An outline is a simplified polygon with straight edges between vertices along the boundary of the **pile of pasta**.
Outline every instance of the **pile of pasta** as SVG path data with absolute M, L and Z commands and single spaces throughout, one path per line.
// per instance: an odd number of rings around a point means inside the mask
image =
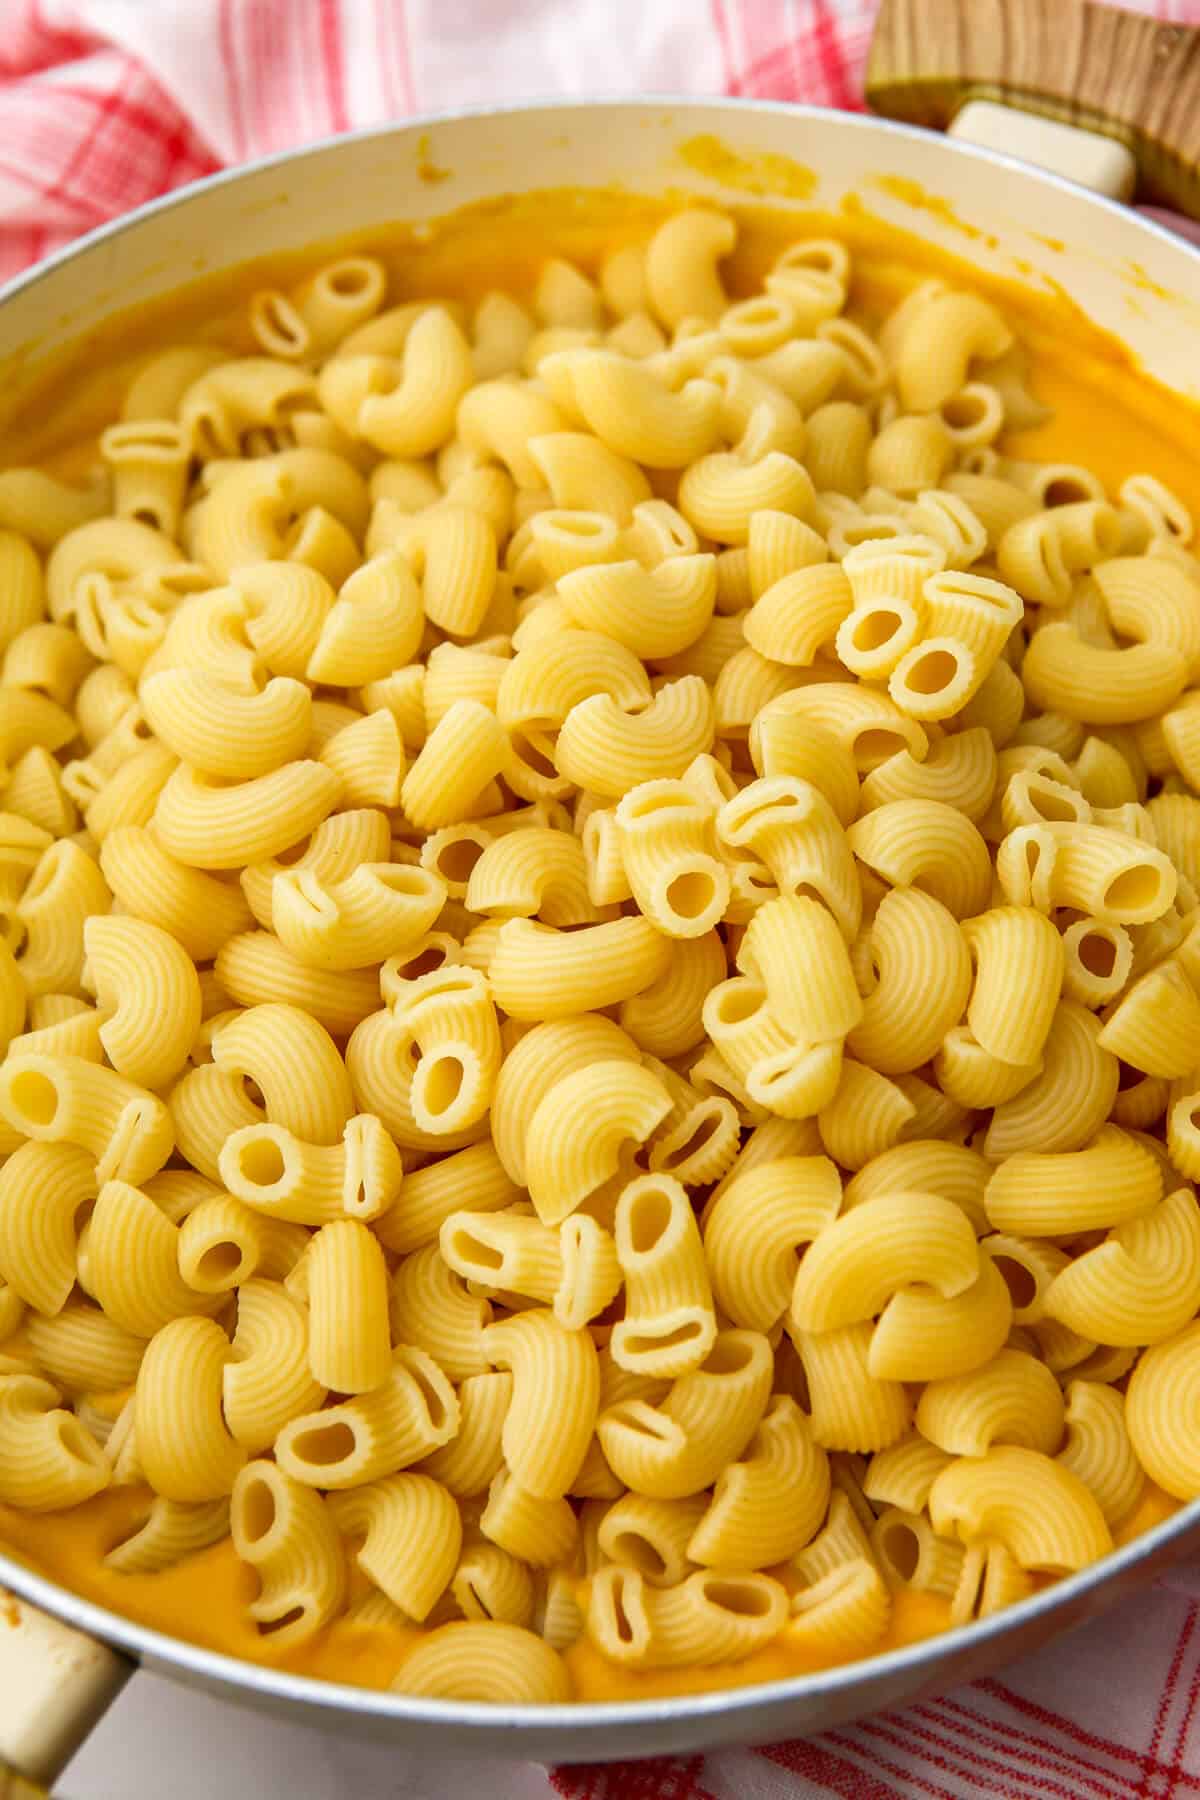
M 1145 474 L 1110 496 L 1086 468 L 1014 461 L 996 441 L 1039 417 L 1013 333 L 990 301 L 933 279 L 914 289 L 874 334 L 846 310 L 850 260 L 837 241 L 798 241 L 747 299 L 722 286 L 735 222 L 696 207 L 587 273 L 551 256 L 530 298 L 388 304 L 383 264 L 353 256 L 250 303 L 251 355 L 196 342 L 144 358 L 85 488 L 33 468 L 0 474 L 0 1033 L 0 1502 L 46 1512 L 126 1484 L 144 1496 L 138 1529 L 109 1550 L 111 1570 L 156 1572 L 227 1536 L 259 1581 L 250 1616 L 283 1652 L 350 1612 L 375 1625 L 427 1626 L 398 1672 L 399 1690 L 504 1701 L 569 1701 L 575 1642 L 630 1670 L 735 1662 L 776 1641 L 819 1664 L 871 1652 L 905 1588 L 938 1596 L 959 1623 L 1105 1555 L 1151 1481 L 1176 1500 L 1200 1496 L 1200 998 L 1200 574 L 1184 504 Z

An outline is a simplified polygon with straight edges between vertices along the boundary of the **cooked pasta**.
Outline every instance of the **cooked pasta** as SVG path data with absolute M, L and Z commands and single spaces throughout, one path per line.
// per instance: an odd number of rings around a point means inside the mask
M 913 288 L 874 332 L 844 245 L 801 236 L 747 290 L 737 218 L 697 204 L 591 258 L 537 252 L 527 288 L 422 297 L 386 256 L 348 256 L 258 287 L 234 319 L 144 358 L 99 432 L 96 486 L 11 467 L 0 480 L 0 1533 L 52 1567 L 73 1506 L 102 1519 L 103 1600 L 149 1576 L 163 1595 L 201 1552 L 245 1611 L 240 1646 L 416 1695 L 516 1706 L 715 1683 L 845 1662 L 924 1629 L 989 1616 L 1200 1490 L 1200 637 L 1191 503 L 1156 474 L 1014 457 L 1010 434 L 1045 422 L 1018 339 L 993 301 L 943 278 Z

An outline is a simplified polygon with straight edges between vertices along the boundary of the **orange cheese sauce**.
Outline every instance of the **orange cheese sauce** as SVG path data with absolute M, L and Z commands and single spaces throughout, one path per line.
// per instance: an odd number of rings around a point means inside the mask
M 544 257 L 563 254 L 593 272 L 606 252 L 622 241 L 644 240 L 667 209 L 625 194 L 523 196 L 474 207 L 439 224 L 426 239 L 396 228 L 386 240 L 370 234 L 192 287 L 165 304 L 103 326 L 66 357 L 0 435 L 0 464 L 40 462 L 57 475 L 80 478 L 95 459 L 96 435 L 118 412 L 122 391 L 153 348 L 202 339 L 246 355 L 255 348 L 245 324 L 245 298 L 256 287 L 287 284 L 326 257 L 354 250 L 382 255 L 390 268 L 392 300 L 426 294 L 475 299 L 491 287 L 529 295 Z M 1031 354 L 1032 388 L 1053 410 L 1053 419 L 1000 445 L 1020 457 L 1084 463 L 1114 489 L 1130 473 L 1147 471 L 1171 486 L 1200 519 L 1200 413 L 1142 376 L 1121 344 L 1100 334 L 1072 305 L 1006 286 L 875 221 L 857 207 L 840 218 L 786 216 L 749 208 L 727 282 L 734 295 L 752 291 L 779 250 L 801 235 L 840 235 L 854 251 L 856 275 L 849 310 L 869 323 L 881 317 L 910 284 L 935 272 L 985 290 L 1004 308 Z M 388 1688 L 419 1632 L 337 1621 L 303 1649 L 280 1653 L 245 1614 L 258 1584 L 227 1540 L 155 1575 L 122 1575 L 101 1566 L 105 1553 L 137 1528 L 144 1516 L 145 1490 L 117 1488 L 68 1513 L 31 1515 L 0 1505 L 0 1540 L 20 1561 L 102 1607 L 215 1651 L 321 1679 Z M 689 1670 L 631 1672 L 610 1664 L 585 1640 L 565 1653 L 578 1700 L 611 1701 L 707 1691 L 791 1677 L 819 1666 L 810 1655 L 788 1645 L 786 1632 L 769 1648 L 736 1664 Z M 931 1595 L 899 1592 L 881 1651 L 930 1637 L 949 1625 L 949 1604 Z M 1139 1506 L 1115 1537 L 1121 1545 L 1176 1512 L 1179 1503 L 1148 1483 Z

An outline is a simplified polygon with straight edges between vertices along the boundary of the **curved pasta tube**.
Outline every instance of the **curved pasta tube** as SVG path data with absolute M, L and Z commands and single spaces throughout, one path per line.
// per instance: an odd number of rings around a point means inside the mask
M 477 1214 L 456 1210 L 442 1223 L 439 1249 L 443 1261 L 466 1280 L 551 1304 L 558 1322 L 568 1329 L 580 1328 L 605 1309 L 621 1286 L 621 1270 L 611 1237 L 593 1218 L 576 1212 L 557 1230 L 526 1214 L 515 1212 Z
M 946 402 L 965 384 L 973 361 L 992 362 L 1013 347 L 1013 334 L 992 304 L 975 295 L 948 288 L 929 298 L 905 318 L 895 353 L 895 371 L 899 395 L 906 410 L 917 412 L 932 411 Z
M 473 699 L 456 700 L 431 732 L 405 777 L 401 790 L 401 804 L 408 819 L 424 833 L 462 821 L 495 777 L 502 774 L 511 761 L 512 749 L 508 734 L 488 707 Z
M 150 1089 L 161 1089 L 183 1069 L 201 1022 L 201 993 L 195 969 L 186 951 L 170 933 L 144 920 L 102 915 L 89 918 L 84 924 L 84 944 L 90 978 L 100 1009 L 107 1014 L 99 1029 L 100 1040 L 113 1067 L 126 1078 Z
M 538 375 L 568 399 L 585 424 L 608 448 L 638 463 L 657 468 L 683 468 L 715 448 L 720 432 L 722 397 L 720 389 L 708 380 L 688 380 L 675 392 L 652 368 L 609 350 L 586 348 L 557 353 L 542 360 Z
M 991 891 L 992 868 L 987 846 L 976 827 L 952 807 L 931 799 L 887 802 L 859 819 L 846 833 L 851 849 L 858 858 L 890 885 L 922 887 L 960 920 L 985 911 Z
M 101 1447 L 74 1414 L 59 1406 L 60 1394 L 53 1384 L 30 1371 L 20 1372 L 0 1373 L 0 1500 L 37 1513 L 72 1506 L 90 1498 L 108 1485 L 111 1472 Z
M 137 1376 L 146 1341 L 132 1336 L 110 1320 L 98 1307 L 72 1300 L 56 1317 L 47 1319 L 35 1314 L 25 1320 L 29 1352 L 41 1371 L 61 1389 L 76 1396 L 132 1385 Z
M 1200 1215 L 1192 1189 L 1183 1186 L 1150 1211 L 1117 1226 L 1101 1244 L 1078 1255 L 1054 1277 L 1045 1293 L 1045 1312 L 1081 1335 L 1110 1345 L 1135 1347 L 1160 1342 L 1182 1329 L 1200 1308 Z
M 409 1089 L 409 1102 L 415 1123 L 422 1132 L 445 1137 L 471 1127 L 482 1119 L 489 1107 L 502 1055 L 497 1019 L 487 979 L 475 969 L 453 965 L 398 985 L 389 1010 L 396 1030 L 410 1037 L 419 1055 Z
M 1108 1117 L 1117 1098 L 1119 1075 L 1118 1060 L 1100 1044 L 1101 1026 L 1094 1016 L 1074 999 L 1060 999 L 1041 1051 L 1042 1071 L 1018 1095 L 996 1107 L 984 1141 L 988 1156 L 998 1161 L 1021 1151 L 1060 1152 L 1079 1149 L 1094 1136 Z
M 1144 1351 L 1130 1378 L 1126 1395 L 1125 1421 L 1140 1466 L 1167 1493 L 1185 1502 L 1200 1495 L 1200 1457 L 1197 1453 L 1196 1404 L 1200 1390 L 1195 1379 L 1200 1353 L 1200 1323 L 1193 1322 L 1171 1337 Z
M 452 436 L 459 402 L 472 383 L 473 371 L 470 346 L 454 318 L 444 306 L 426 305 L 409 327 L 399 358 L 388 354 L 332 358 L 317 382 L 321 403 L 342 426 L 390 457 L 418 457 L 436 449 Z
M 99 867 L 77 844 L 68 839 L 50 844 L 38 861 L 12 913 L 23 941 L 13 948 L 27 997 L 53 992 L 78 992 L 84 959 L 83 930 L 88 916 L 107 912 L 112 899 Z
M 573 1697 L 572 1681 L 562 1657 L 531 1630 L 501 1621 L 448 1623 L 427 1634 L 407 1656 L 392 1684 L 392 1691 L 417 1696 L 478 1701 L 504 1706 L 527 1704 L 567 1704 Z
M 614 1236 L 625 1287 L 625 1315 L 613 1328 L 610 1346 L 612 1357 L 622 1367 L 654 1377 L 676 1378 L 703 1362 L 714 1344 L 717 1327 L 707 1266 L 696 1222 L 684 1187 L 670 1176 L 652 1174 L 635 1179 L 624 1188 L 617 1203 Z
M 772 710 L 769 705 L 751 721 L 748 743 L 756 771 L 764 777 L 789 776 L 806 781 L 823 793 L 844 827 L 850 823 L 859 811 L 859 777 L 851 751 L 825 727 L 799 714 Z
M 767 866 L 781 894 L 820 899 L 831 911 L 848 942 L 856 937 L 861 917 L 861 891 L 847 839 L 831 806 L 817 787 L 798 778 L 782 776 L 754 780 L 722 806 L 716 821 L 717 836 L 724 845 L 759 859 Z
M 174 1147 L 175 1137 L 171 1114 L 161 1100 L 108 1068 L 71 1056 L 10 1055 L 0 1068 L 0 1112 L 21 1134 L 42 1142 L 77 1144 L 96 1158 L 96 1183 L 115 1178 L 138 1184 L 162 1167 Z
M 956 1536 L 967 1544 L 992 1537 L 1002 1543 L 1021 1568 L 1059 1574 L 1075 1571 L 1112 1550 L 1112 1537 L 1094 1495 L 1064 1465 L 1034 1450 L 1005 1446 L 989 1450 L 982 1458 L 958 1460 L 936 1478 L 929 1494 L 930 1518 L 939 1536 Z
M 179 1272 L 179 1230 L 141 1189 L 122 1181 L 110 1180 L 101 1187 L 87 1228 L 86 1285 L 112 1322 L 136 1336 L 148 1339 L 170 1321 L 183 1315 L 215 1313 L 225 1297 L 192 1289 Z
M 575 625 L 590 632 L 604 633 L 645 661 L 673 657 L 695 641 L 711 619 L 716 595 L 715 559 L 708 554 L 671 556 L 650 571 L 634 560 L 585 565 L 558 577 L 557 592 Z
M 952 1460 L 951 1455 L 914 1432 L 899 1442 L 877 1453 L 871 1458 L 863 1483 L 864 1496 L 878 1506 L 894 1508 L 911 1515 L 923 1512 L 933 1480 Z
M 326 1504 L 341 1534 L 364 1539 L 354 1558 L 359 1567 L 408 1619 L 423 1622 L 452 1579 L 462 1547 L 462 1526 L 458 1506 L 450 1492 L 426 1474 L 404 1473 L 333 1495 Z
M 143 680 L 140 697 L 152 730 L 170 751 L 206 775 L 241 780 L 262 775 L 302 755 L 311 731 L 311 696 L 306 683 L 275 675 L 258 694 L 239 694 L 202 669 L 171 668 Z
M 874 984 L 863 997 L 862 1018 L 847 1034 L 846 1049 L 857 1059 L 884 1075 L 913 1071 L 931 1059 L 949 1029 L 961 1018 L 971 986 L 969 940 L 944 905 L 917 887 L 892 890 L 884 895 L 869 929 L 869 948 Z
M 643 915 L 663 933 L 674 938 L 696 938 L 712 930 L 725 914 L 730 898 L 730 876 L 717 854 L 711 809 L 695 799 L 683 781 L 642 783 L 624 796 L 614 813 L 623 871 Z
M 1078 1151 L 1054 1154 L 1022 1153 L 1006 1158 L 989 1181 L 985 1197 L 986 1211 L 994 1229 L 1032 1236 L 1067 1236 L 1120 1225 L 1150 1211 L 1161 1197 L 1162 1176 L 1155 1158 L 1130 1135 L 1113 1126 L 1104 1125 L 1090 1145 Z
M 908 750 L 899 751 L 865 777 L 861 792 L 862 811 L 868 812 L 887 802 L 906 799 L 928 799 L 951 805 L 977 825 L 987 812 L 995 792 L 997 772 L 996 748 L 989 730 L 977 725 L 933 744 L 924 761 L 917 761 Z
M 103 1558 L 103 1567 L 124 1574 L 151 1574 L 172 1566 L 229 1535 L 230 1504 L 225 1498 L 192 1507 L 156 1496 L 149 1504 L 144 1520 L 138 1528 L 112 1548 Z
M 695 1565 L 688 1553 L 688 1542 L 710 1505 L 707 1494 L 676 1500 L 655 1499 L 635 1493 L 626 1493 L 607 1508 L 599 1522 L 596 1545 L 601 1556 L 610 1562 L 637 1570 L 651 1587 L 673 1587 L 684 1581 Z
M 815 1440 L 826 1449 L 851 1451 L 862 1454 L 883 1449 L 904 1435 L 911 1421 L 912 1406 L 902 1383 L 877 1379 L 869 1370 L 869 1353 L 874 1327 L 865 1322 L 819 1333 L 794 1333 L 793 1341 L 802 1365 L 810 1399 L 810 1419 Z
M 640 1063 L 640 1054 L 634 1041 L 611 1020 L 586 1012 L 534 1026 L 510 1051 L 502 1063 L 491 1110 L 492 1137 L 497 1156 L 511 1182 L 524 1187 L 526 1179 L 525 1145 L 531 1120 L 548 1092 L 564 1077 L 595 1062 L 623 1059 L 632 1064 Z M 664 1093 L 665 1106 L 658 1123 L 670 1108 L 670 1096 Z
M 747 1656 L 771 1642 L 783 1630 L 788 1614 L 788 1595 L 782 1584 L 763 1574 L 698 1570 L 675 1588 L 649 1588 L 640 1572 L 615 1563 L 600 1570 L 591 1581 L 587 1618 L 588 1634 L 605 1657 L 617 1663 L 646 1668 L 663 1668 L 723 1662 Z
M 560 772 L 585 790 L 616 799 L 641 782 L 681 777 L 695 757 L 712 749 L 716 726 L 713 697 L 707 683 L 700 676 L 683 676 L 660 687 L 650 702 L 637 712 L 624 711 L 608 693 L 597 693 L 574 704 L 563 723 L 556 746 L 556 763 Z
M 787 1560 L 813 1537 L 826 1514 L 830 1489 L 828 1457 L 814 1440 L 807 1421 L 793 1399 L 776 1393 L 742 1458 L 726 1467 L 718 1477 L 711 1502 L 687 1543 L 686 1554 L 693 1563 L 726 1569 L 769 1567 Z
M 735 452 L 716 452 L 695 461 L 683 473 L 678 494 L 680 512 L 697 531 L 726 545 L 747 545 L 751 521 L 760 509 L 802 516 L 809 513 L 816 497 L 811 476 L 797 457 L 804 440 L 804 426 L 784 396 L 774 390 L 774 401 L 765 398 L 753 412 L 741 446 Z M 717 378 L 716 365 L 709 365 L 709 379 Z
M 100 867 L 116 901 L 125 912 L 168 933 L 177 940 L 195 963 L 210 962 L 228 938 L 251 927 L 252 913 L 237 888 L 188 867 L 166 853 L 146 826 L 118 826 L 106 834 L 100 849 Z
M 980 1267 L 974 1232 L 962 1211 L 951 1202 L 931 1194 L 891 1194 L 869 1199 L 826 1227 L 809 1248 L 797 1271 L 790 1312 L 792 1329 L 802 1332 L 827 1332 L 875 1316 L 898 1290 L 916 1281 L 931 1286 L 946 1300 L 962 1293 L 979 1279 Z
M 407 1174 L 396 1199 L 377 1222 L 376 1231 L 386 1248 L 401 1255 L 437 1241 L 443 1221 L 456 1211 L 495 1212 L 511 1206 L 523 1198 L 522 1187 L 509 1176 L 492 1141 L 478 1143 Z
M 1102 1048 L 1120 1057 L 1125 1062 L 1153 1076 L 1175 1078 L 1188 1075 L 1194 1065 L 1197 1034 L 1200 1030 L 1200 1000 L 1180 964 L 1168 960 L 1134 982 L 1115 1003 L 1097 1040 Z
M 299 1007 L 265 1004 L 245 1010 L 221 1026 L 213 1040 L 213 1061 L 224 1072 L 253 1081 L 261 1092 L 268 1119 L 313 1144 L 337 1143 L 354 1112 L 353 1093 L 342 1060 L 326 1029 Z
M 737 1164 L 713 1203 L 704 1221 L 704 1244 L 715 1300 L 735 1325 L 770 1334 L 788 1309 L 796 1277 L 798 1255 L 835 1220 L 841 1203 L 841 1181 L 834 1164 L 824 1157 L 783 1156 L 746 1169 Z
M 176 1318 L 162 1327 L 150 1341 L 138 1371 L 134 1399 L 134 1424 L 139 1462 L 152 1489 L 166 1498 L 186 1503 L 216 1500 L 230 1493 L 237 1474 L 247 1459 L 245 1451 L 230 1435 L 222 1411 L 223 1371 L 232 1351 L 225 1333 L 210 1318 Z
M 237 566 L 230 578 L 230 586 L 241 602 L 245 637 L 272 675 L 303 679 L 336 595 L 323 574 L 303 563 L 272 561 Z
M 608 514 L 620 528 L 630 526 L 635 507 L 651 498 L 651 488 L 642 470 L 629 458 L 620 456 L 597 438 L 586 433 L 561 431 L 530 437 L 525 450 L 548 485 L 555 508 L 574 509 L 585 508 Z
M 255 1278 L 244 1282 L 237 1292 L 237 1321 L 229 1357 L 222 1371 L 222 1407 L 231 1437 L 253 1456 L 266 1451 L 289 1419 L 321 1406 L 325 1391 L 312 1376 L 309 1365 L 309 1331 L 307 1314 L 279 1282 Z
M 1061 990 L 1064 959 L 1061 940 L 1051 921 L 1032 907 L 998 907 L 964 923 L 963 931 L 975 964 L 975 980 L 967 1010 L 967 1025 L 988 1055 L 1013 1065 L 1030 1065 L 1039 1058 L 1049 1032 Z M 1019 994 L 1013 981 L 1013 969 L 1022 971 Z
M 343 793 L 341 779 L 318 761 L 296 761 L 250 780 L 223 787 L 184 764 L 175 770 L 162 789 L 153 816 L 154 829 L 164 850 L 182 863 L 204 870 L 237 868 L 269 858 L 307 835 L 331 812 Z
M 981 1457 L 998 1444 L 1018 1445 L 1050 1456 L 1059 1448 L 1063 1432 L 1064 1408 L 1061 1390 L 1049 1368 L 1036 1358 L 1018 1350 L 1002 1349 L 986 1366 L 927 1384 L 918 1403 L 916 1418 L 918 1432 L 941 1449 L 956 1456 Z
M 417 1123 L 412 1104 L 412 1089 L 419 1064 L 417 1043 L 409 1026 L 398 1023 L 387 1009 L 372 1013 L 355 1027 L 347 1047 L 346 1064 L 359 1104 L 377 1116 L 396 1144 L 424 1150 L 445 1151 L 460 1149 L 483 1135 L 485 1128 L 483 1117 L 460 1130 L 437 1129 L 427 1130 Z
M 671 960 L 671 940 L 638 916 L 593 925 L 568 933 L 522 919 L 511 919 L 502 926 L 489 971 L 489 982 L 497 1005 L 512 1018 L 543 1021 L 560 1019 L 629 999 L 663 976 Z
M 281 1469 L 307 1485 L 333 1491 L 355 1487 L 400 1470 L 447 1444 L 457 1433 L 460 1414 L 455 1390 L 432 1358 L 418 1348 L 400 1347 L 394 1351 L 391 1371 L 385 1384 L 341 1403 L 292 1417 L 275 1440 L 275 1457 Z
M 428 1245 L 405 1258 L 392 1276 L 389 1312 L 393 1340 L 424 1349 L 453 1381 L 481 1375 L 490 1366 L 481 1335 L 493 1316 L 489 1300 L 469 1290 L 461 1274 L 445 1264 L 437 1245 Z
M 599 1399 L 599 1369 L 593 1342 L 585 1330 L 565 1330 L 549 1311 L 524 1312 L 487 1328 L 482 1335 L 484 1354 L 493 1364 L 511 1369 L 514 1388 L 501 1435 L 507 1467 L 523 1490 L 540 1499 L 558 1499 L 570 1489 L 595 1430 Z
M 1104 1382 L 1074 1379 L 1067 1384 L 1066 1441 L 1057 1458 L 1093 1493 L 1111 1531 L 1116 1529 L 1130 1516 L 1142 1495 L 1145 1480 L 1125 1422 L 1125 1396 Z
M 336 601 L 326 615 L 303 672 L 307 680 L 333 686 L 360 686 L 380 679 L 409 662 L 417 651 L 426 622 L 421 593 L 407 559 L 399 550 L 389 549 L 375 555 L 354 571 L 342 585 Z
M 884 1308 L 872 1336 L 868 1362 L 869 1372 L 878 1379 L 901 1381 L 932 1381 L 963 1373 L 988 1362 L 1006 1344 L 1013 1319 L 1013 1304 L 1006 1282 L 989 1255 L 980 1252 L 978 1278 L 960 1294 L 945 1298 L 916 1285 L 897 1292 Z
M 544 1568 L 573 1562 L 578 1545 L 579 1525 L 568 1499 L 541 1499 L 524 1490 L 506 1468 L 501 1467 L 489 1486 L 487 1501 L 479 1521 L 479 1528 L 483 1536 L 533 1568 Z
M 338 1145 L 313 1144 L 302 1140 L 284 1126 L 257 1122 L 230 1130 L 217 1156 L 217 1171 L 228 1190 L 258 1214 L 316 1228 L 347 1217 L 366 1222 L 388 1211 L 401 1187 L 402 1166 L 399 1152 L 378 1118 L 364 1113 L 347 1121 Z
M 445 904 L 446 883 L 425 868 L 382 862 L 363 862 L 342 880 L 323 879 L 309 869 L 280 871 L 272 881 L 271 914 L 279 941 L 303 962 L 314 967 L 340 971 L 368 967 L 409 949 L 422 939 Z
M 507 1371 L 495 1371 L 466 1377 L 459 1386 L 460 1422 L 456 1438 L 421 1461 L 421 1468 L 459 1498 L 473 1498 L 485 1493 L 503 1466 L 502 1429 L 512 1393 L 512 1375 Z
M 1164 641 L 1149 641 L 1114 650 L 1087 642 L 1072 621 L 1058 621 L 1042 626 L 1033 636 L 1022 666 L 1022 678 L 1031 701 L 1041 708 L 1097 725 L 1117 725 L 1150 719 L 1164 712 L 1184 690 L 1189 665 L 1181 651 Z
M 23 1141 L 0 1167 L 0 1277 L 20 1299 L 45 1316 L 57 1315 L 66 1303 L 76 1280 L 78 1214 L 99 1192 L 95 1161 L 83 1148 L 67 1143 L 44 1143 Z
M 824 1662 L 834 1653 L 839 1660 L 865 1654 L 884 1637 L 891 1615 L 892 1601 L 884 1579 L 874 1561 L 861 1557 L 845 1560 L 791 1596 L 791 1616 L 782 1636 L 789 1648 L 819 1655 Z
M 619 1015 L 621 1026 L 644 1052 L 664 1058 L 679 1057 L 702 1042 L 704 1035 L 702 1008 L 709 989 L 726 976 L 725 947 L 715 929 L 696 938 L 674 939 L 665 973 L 637 994 L 622 1002 Z
M 586 860 L 581 841 L 571 833 L 532 825 L 490 841 L 471 871 L 464 900 L 469 912 L 500 918 L 535 917 L 553 928 L 600 922 L 602 915 L 588 896 Z
M 649 678 L 634 652 L 606 633 L 567 625 L 524 647 L 504 666 L 496 696 L 496 715 L 509 731 L 551 730 L 560 727 L 573 706 L 597 693 L 607 693 L 623 711 L 647 704 L 652 696 Z
M 717 264 L 734 249 L 738 228 L 729 216 L 703 208 L 689 208 L 672 216 L 657 228 L 646 249 L 644 268 L 645 289 L 651 306 L 663 324 L 672 330 L 691 318 L 714 322 L 725 312 L 728 302 L 717 271 Z
M 323 1388 L 351 1395 L 379 1388 L 388 1380 L 391 1364 L 387 1266 L 382 1248 L 364 1223 L 355 1219 L 339 1219 L 318 1229 L 303 1257 L 309 1309 L 309 1366 L 315 1380 Z
M 558 1224 L 583 1203 L 619 1170 L 623 1145 L 643 1142 L 671 1111 L 672 1099 L 661 1081 L 649 1071 L 625 1061 L 604 1060 L 564 1075 L 543 1095 L 529 1121 L 524 1152 L 525 1173 L 531 1199 L 544 1223 Z
M 386 863 L 390 854 L 391 832 L 386 814 L 376 809 L 360 808 L 340 811 L 319 822 L 298 856 L 294 845 L 286 852 L 287 861 L 274 857 L 241 870 L 239 881 L 253 917 L 268 931 L 274 929 L 273 898 L 275 878 L 284 874 L 312 874 L 322 885 L 346 880 L 362 865 Z
M 605 1457 L 619 1479 L 636 1492 L 662 1499 L 679 1499 L 702 1491 L 745 1449 L 764 1414 L 773 1378 L 773 1359 L 768 1342 L 761 1334 L 739 1330 L 720 1332 L 704 1364 L 679 1378 L 659 1407 L 637 1398 L 612 1404 L 601 1413 L 596 1428 Z
M 346 1579 L 341 1543 L 331 1514 L 322 1498 L 264 1459 L 247 1464 L 235 1478 L 230 1499 L 230 1530 L 236 1552 L 258 1575 L 259 1593 L 246 1609 L 259 1627 L 285 1648 L 306 1642 L 344 1607 Z

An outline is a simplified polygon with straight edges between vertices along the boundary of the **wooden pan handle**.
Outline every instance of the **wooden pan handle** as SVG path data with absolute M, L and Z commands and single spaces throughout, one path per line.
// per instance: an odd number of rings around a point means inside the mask
M 1200 217 L 1200 28 L 1158 21 L 1085 0 L 882 0 L 867 70 L 865 95 L 872 109 L 896 119 L 944 129 L 968 100 L 992 100 L 1088 129 L 1123 142 L 1137 160 L 1140 198 Z
M 6 1591 L 0 1589 L 0 1800 L 32 1800 L 48 1790 L 132 1673 L 132 1664 L 114 1651 Z

